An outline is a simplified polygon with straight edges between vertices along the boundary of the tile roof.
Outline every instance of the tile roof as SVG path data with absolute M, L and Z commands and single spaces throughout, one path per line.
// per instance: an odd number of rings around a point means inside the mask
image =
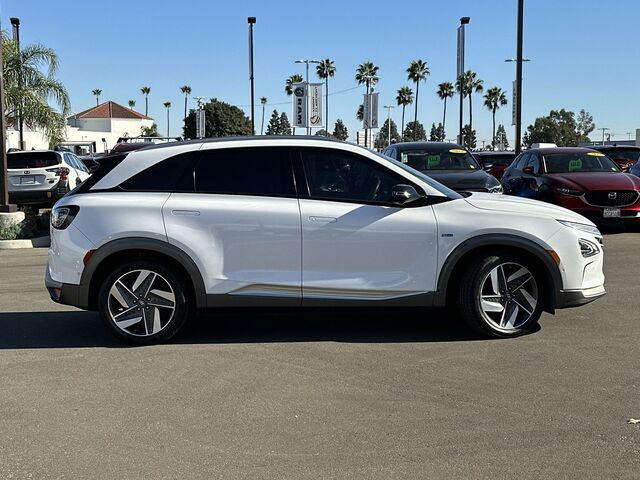
M 110 118 L 151 120 L 152 118 L 135 111 L 129 108 L 112 101 L 107 101 L 96 106 L 68 117 L 68 119 L 93 118 Z

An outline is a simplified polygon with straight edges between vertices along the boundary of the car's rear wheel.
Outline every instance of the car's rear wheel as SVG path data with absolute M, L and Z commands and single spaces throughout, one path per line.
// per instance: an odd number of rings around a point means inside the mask
M 115 335 L 128 342 L 136 344 L 152 344 L 168 340 L 182 327 L 191 312 L 184 280 L 171 269 L 154 260 L 143 260 L 122 264 L 106 277 L 99 293 L 99 310 L 101 318 Z
M 534 329 L 541 315 L 543 303 L 542 299 L 544 280 L 538 269 L 526 259 L 514 254 L 496 254 L 477 259 L 469 264 L 462 273 L 458 297 L 458 308 L 461 316 L 470 327 L 483 334 L 495 337 L 513 337 L 527 333 Z

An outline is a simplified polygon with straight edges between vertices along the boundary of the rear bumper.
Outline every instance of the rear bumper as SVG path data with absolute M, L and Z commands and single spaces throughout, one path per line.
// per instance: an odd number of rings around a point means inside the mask
M 61 304 L 68 305 L 87 310 L 88 308 L 88 296 L 85 288 L 81 285 L 67 284 L 55 281 L 50 277 L 48 266 L 45 269 L 45 285 L 52 300 L 57 303 Z
M 55 188 L 48 190 L 33 190 L 9 191 L 9 202 L 15 204 L 21 205 L 26 204 L 48 204 L 52 205 L 61 198 L 68 193 L 68 189 L 66 185 L 64 186 L 56 186 Z
M 605 295 L 606 291 L 603 286 L 601 286 L 583 290 L 561 290 L 556 293 L 556 301 L 555 308 L 558 309 L 570 308 L 580 306 L 589 303 L 598 299 Z

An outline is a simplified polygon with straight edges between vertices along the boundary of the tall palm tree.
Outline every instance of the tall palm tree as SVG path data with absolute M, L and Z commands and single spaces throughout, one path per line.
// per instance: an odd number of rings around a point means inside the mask
M 405 110 L 407 105 L 413 104 L 413 91 L 409 86 L 405 86 L 400 88 L 397 92 L 396 101 L 398 106 L 402 106 L 402 120 L 401 131 L 402 141 L 404 141 Z
M 133 110 L 136 104 L 136 101 L 134 100 L 129 100 L 128 102 L 128 106 Z
M 265 107 L 267 103 L 267 97 L 264 97 L 264 96 L 260 98 L 260 100 L 262 107 L 262 114 L 261 131 L 261 135 L 263 135 L 264 126 L 265 108 Z
M 99 105 L 99 96 L 101 95 L 102 91 L 101 89 L 95 89 L 91 91 L 94 96 L 96 96 L 96 105 Z
M 502 106 L 507 105 L 507 98 L 505 93 L 500 87 L 494 86 L 496 87 L 489 88 L 487 92 L 484 96 L 484 104 L 492 113 L 492 146 L 495 147 L 496 127 L 496 121 L 495 119 L 497 110 Z
M 364 120 L 364 108 L 363 104 L 360 104 L 357 110 L 356 115 L 357 120 L 362 121 Z
M 145 86 L 141 88 L 141 92 L 144 94 L 145 98 L 145 116 L 148 116 L 148 96 L 152 88 Z
M 19 55 L 17 45 L 10 38 L 2 35 L 4 85 L 5 89 L 5 115 L 9 124 L 17 125 L 18 114 L 20 110 L 23 122 L 32 128 L 41 130 L 52 146 L 63 140 L 66 127 L 66 118 L 70 112 L 70 102 L 68 93 L 63 84 L 55 78 L 58 65 L 58 58 L 54 50 L 39 44 L 31 44 L 22 47 Z M 48 104 L 50 100 L 55 104 L 55 108 Z M 41 68 L 47 69 L 41 72 Z
M 184 117 L 186 121 L 187 113 L 188 99 L 188 95 L 190 95 L 192 90 L 190 86 L 187 85 L 183 85 L 185 86 L 180 87 L 180 91 L 184 94 L 185 98 L 184 99 Z
M 444 102 L 443 115 L 443 120 L 442 124 L 443 126 L 443 136 L 445 131 L 446 119 L 447 99 L 452 98 L 455 94 L 454 85 L 450 82 L 443 82 L 438 85 L 437 96 Z
M 414 81 L 416 85 L 415 107 L 414 116 L 414 125 L 417 125 L 418 105 L 419 89 L 419 85 L 421 81 L 425 80 L 430 73 L 429 69 L 426 62 L 422 60 L 418 59 L 412 61 L 406 71 L 408 75 L 408 80 Z M 414 133 L 418 130 L 414 128 Z
M 328 99 L 329 91 L 329 78 L 333 78 L 335 74 L 336 70 L 335 66 L 333 61 L 328 58 L 323 60 L 318 64 L 316 68 L 316 72 L 319 78 L 325 80 L 325 115 L 326 135 L 329 136 L 329 120 L 328 116 L 329 108 L 329 103 Z
M 373 62 L 368 61 L 361 64 L 357 67 L 355 78 L 359 85 L 364 84 L 366 85 L 366 92 L 368 96 L 372 90 L 372 87 L 376 85 L 379 80 L 378 73 L 379 67 L 373 64 Z M 367 147 L 368 139 L 368 129 L 365 129 L 364 147 Z
M 293 95 L 293 84 L 298 83 L 300 83 L 304 81 L 302 75 L 298 74 L 294 74 L 287 78 L 287 79 L 285 83 L 285 93 L 289 96 Z M 295 127 L 292 128 L 293 134 L 294 135 L 295 135 L 296 129 Z
M 170 135 L 169 130 L 170 132 L 170 114 L 171 102 L 167 101 L 168 102 L 164 102 L 163 105 L 167 110 L 167 137 L 171 136 Z
M 469 69 L 463 74 L 462 81 L 462 88 L 460 85 L 460 78 L 456 82 L 456 90 L 464 96 L 468 96 L 469 100 L 469 131 L 472 132 L 472 97 L 473 93 L 481 93 L 483 90 L 483 80 L 477 78 L 477 74 Z

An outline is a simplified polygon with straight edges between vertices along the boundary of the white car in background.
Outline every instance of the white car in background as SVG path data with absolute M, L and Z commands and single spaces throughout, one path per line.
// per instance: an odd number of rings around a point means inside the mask
M 83 162 L 70 152 L 45 150 L 11 152 L 7 154 L 9 199 L 12 204 L 25 205 L 51 206 L 68 192 L 87 179 L 91 175 Z
M 54 301 L 98 312 L 114 334 L 128 341 L 142 344 L 166 340 L 175 334 L 194 310 L 222 307 L 342 306 L 453 307 L 470 326 L 488 336 L 513 337 L 533 330 L 542 312 L 584 304 L 604 295 L 602 235 L 590 220 L 563 208 L 537 201 L 484 193 L 456 193 L 410 167 L 359 146 L 326 139 L 299 137 L 248 137 L 166 144 L 103 159 L 93 177 L 57 203 L 52 212 L 51 246 L 44 281 Z M 426 320 L 430 310 L 422 310 Z

